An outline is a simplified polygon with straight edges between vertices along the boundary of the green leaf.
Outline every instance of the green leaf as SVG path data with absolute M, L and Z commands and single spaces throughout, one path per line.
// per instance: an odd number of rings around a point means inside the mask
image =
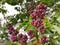
M 60 15 L 57 19 L 57 20 L 60 24 Z
M 24 0 L 19 0 L 19 3 L 23 3 Z
M 25 12 L 24 14 L 20 14 L 19 16 L 21 19 L 25 19 L 27 15 Z
M 60 30 L 59 32 L 60 28 L 60 27 L 59 27 L 55 25 L 53 25 L 53 26 L 58 33 L 60 34 Z
M 36 28 L 30 24 L 28 24 L 26 28 L 25 27 L 24 31 L 27 31 L 31 29 L 34 30 Z
M 22 23 L 16 28 L 19 30 L 21 29 L 19 28 L 21 28 L 26 25 L 27 25 L 28 21 L 26 21 Z
M 60 43 L 60 34 L 59 37 L 57 39 Z
M 25 31 L 28 31 L 30 29 L 34 30 L 36 28 L 32 25 L 31 24 L 32 18 L 30 16 L 29 18 L 28 22 L 29 21 L 26 28 L 25 27 Z
M 53 6 L 56 2 L 60 1 L 60 0 L 42 0 L 40 1 L 44 3 L 48 6 Z
M 3 6 L 5 4 L 5 0 L 0 0 L 0 2 Z
M 41 0 L 42 2 L 49 6 L 52 5 L 51 0 Z
M 11 21 L 14 26 L 17 22 L 16 18 L 13 18 L 9 21 Z
M 2 12 L 2 14 L 6 13 L 8 11 L 2 8 L 0 8 L 0 12 Z
M 0 24 L 0 30 L 2 30 L 2 26 Z
M 7 3 L 11 5 L 17 5 L 18 4 L 18 0 L 13 0 L 15 1 L 11 0 L 6 0 Z
M 51 21 L 48 20 L 48 16 L 45 16 L 44 23 L 45 28 L 50 29 L 51 29 L 52 23 L 51 25 Z
M 20 4 L 18 3 L 22 4 L 23 2 L 23 0 L 13 0 L 15 1 L 11 0 L 6 0 L 7 3 L 14 6 L 15 5 Z

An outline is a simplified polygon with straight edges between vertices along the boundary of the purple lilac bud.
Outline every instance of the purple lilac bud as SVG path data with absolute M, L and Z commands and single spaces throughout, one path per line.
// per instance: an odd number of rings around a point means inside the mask
M 43 44 L 48 41 L 48 38 L 45 36 L 43 36 L 40 41 L 41 43 L 42 44 Z
M 17 35 L 19 33 L 18 30 L 12 30 L 12 35 Z
M 35 11 L 30 15 L 32 18 L 36 18 L 37 14 L 37 12 Z
M 12 42 L 18 41 L 17 40 L 17 36 L 11 36 L 11 38 Z
M 18 34 L 18 38 L 21 39 L 23 36 L 23 34 Z
M 21 40 L 24 44 L 28 39 L 27 35 L 23 35 L 23 38 L 22 36 Z
M 30 39 L 34 37 L 34 31 L 32 30 L 30 30 L 26 33 L 29 35 Z

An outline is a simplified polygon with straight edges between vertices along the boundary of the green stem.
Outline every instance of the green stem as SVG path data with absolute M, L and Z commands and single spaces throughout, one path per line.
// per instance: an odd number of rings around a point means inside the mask
M 39 37 L 36 29 L 36 37 L 38 44 L 39 42 Z

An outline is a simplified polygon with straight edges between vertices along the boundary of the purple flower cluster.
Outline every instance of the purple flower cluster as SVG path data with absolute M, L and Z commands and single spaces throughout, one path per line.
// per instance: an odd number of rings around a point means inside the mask
M 7 26 L 8 30 L 8 33 L 14 36 L 18 34 L 19 33 L 18 30 L 14 29 L 12 25 L 13 24 L 8 24 L 8 28 Z
M 32 17 L 32 21 L 31 24 L 36 27 L 38 32 L 44 33 L 45 32 L 44 27 L 44 25 L 43 20 L 46 13 L 46 10 L 47 6 L 45 4 L 41 3 L 36 7 L 36 9 L 33 13 L 32 12 L 30 16 Z
M 19 39 L 21 43 L 26 43 L 28 39 L 27 35 L 21 34 L 18 35 L 18 39 Z
M 44 22 L 40 19 L 35 19 L 37 20 L 33 19 L 31 23 L 33 26 L 37 27 L 37 28 L 41 26 L 41 23 Z
M 17 37 L 18 36 L 11 36 L 12 43 L 13 42 L 14 42 L 18 40 Z
M 33 3 L 31 2 L 28 6 L 28 13 L 31 14 L 33 12 L 34 8 L 35 7 Z
M 29 35 L 29 36 L 31 40 L 34 36 L 34 31 L 32 30 L 30 30 L 26 33 Z
M 11 36 L 11 40 L 14 42 L 15 41 L 17 41 L 17 34 L 19 33 L 18 30 L 14 29 L 12 25 L 12 24 L 9 23 L 7 26 L 8 26 L 7 29 L 8 27 L 8 32 Z
M 41 43 L 42 44 L 43 44 L 48 41 L 48 38 L 45 36 L 43 36 L 40 41 Z
M 12 24 L 9 23 L 7 26 L 8 26 L 7 29 L 8 27 L 8 32 L 11 36 L 12 43 L 13 42 L 20 40 L 22 44 L 23 43 L 27 43 L 26 42 L 28 39 L 27 35 L 19 34 L 17 33 L 19 33 L 18 30 L 14 29 L 12 25 Z M 18 34 L 18 35 L 17 36 L 17 34 Z
M 30 16 L 34 19 L 38 19 L 37 18 L 43 19 L 45 15 L 47 6 L 44 4 L 40 3 L 36 8 L 36 12 L 35 10 L 33 13 L 32 12 Z
M 46 12 L 46 10 L 47 6 L 45 4 L 41 3 L 36 7 L 36 10 L 32 12 L 30 16 L 32 17 L 32 22 L 31 23 L 35 28 L 36 26 L 36 29 L 38 32 L 45 33 L 44 23 L 43 20 L 45 16 Z M 47 41 L 47 37 L 45 36 L 43 36 L 40 41 L 42 44 L 46 42 Z M 30 36 L 32 34 L 33 36 L 33 34 L 30 30 L 28 33 Z
M 46 9 L 48 7 L 46 5 L 41 2 L 40 3 L 36 8 L 37 9 Z

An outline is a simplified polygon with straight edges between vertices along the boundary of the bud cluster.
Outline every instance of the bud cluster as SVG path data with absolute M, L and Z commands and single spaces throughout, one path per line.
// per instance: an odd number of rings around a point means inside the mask
M 33 30 L 29 30 L 27 33 L 31 40 L 34 36 L 34 31 Z
M 8 32 L 11 36 L 11 40 L 14 42 L 15 41 L 17 41 L 17 34 L 19 33 L 18 30 L 14 29 L 12 24 L 9 23 L 7 26 L 8 26 L 7 29 L 8 27 Z
M 14 42 L 18 40 L 17 37 L 18 36 L 12 36 L 10 37 L 12 41 L 13 42 Z
M 28 39 L 27 35 L 22 34 L 18 34 L 18 39 L 19 39 L 21 43 L 26 43 Z
M 31 3 L 33 2 L 29 3 L 28 8 L 28 12 L 30 15 L 33 11 L 34 7 L 35 7 L 33 3 Z
M 19 34 L 17 33 L 19 33 L 18 30 L 14 29 L 12 25 L 12 24 L 9 23 L 7 26 L 8 26 L 7 29 L 8 27 L 8 32 L 11 36 L 12 43 L 13 42 L 20 40 L 22 44 L 23 43 L 26 43 L 28 39 L 27 35 Z
M 33 19 L 31 23 L 32 25 L 38 28 L 39 27 L 40 27 L 43 21 L 40 19 L 35 19 L 37 20 Z
M 43 36 L 40 41 L 41 44 L 43 44 L 48 41 L 48 38 L 45 36 Z
M 36 27 L 36 29 L 38 32 L 45 33 L 44 23 L 43 20 L 45 16 L 46 12 L 46 10 L 47 6 L 45 4 L 41 3 L 36 7 L 36 10 L 32 12 L 30 16 L 31 16 L 32 20 L 31 24 L 35 27 Z M 46 42 L 47 41 L 47 37 L 45 36 L 43 36 L 40 41 L 42 44 Z M 31 33 L 33 32 L 28 32 Z
M 44 4 L 40 3 L 36 8 L 36 9 L 33 13 L 32 12 L 30 16 L 34 19 L 41 18 L 39 19 L 43 19 L 45 15 L 47 6 Z
M 12 25 L 13 24 L 8 24 L 8 28 L 7 26 L 8 30 L 8 33 L 14 36 L 18 34 L 19 33 L 18 30 L 14 29 Z
M 32 12 L 30 16 L 31 16 L 33 20 L 32 20 L 31 24 L 37 28 L 37 32 L 38 31 L 42 33 L 46 32 L 44 30 L 44 26 L 43 21 L 46 11 L 47 6 L 45 4 L 41 3 L 37 6 L 36 5 L 36 9 L 33 13 Z

